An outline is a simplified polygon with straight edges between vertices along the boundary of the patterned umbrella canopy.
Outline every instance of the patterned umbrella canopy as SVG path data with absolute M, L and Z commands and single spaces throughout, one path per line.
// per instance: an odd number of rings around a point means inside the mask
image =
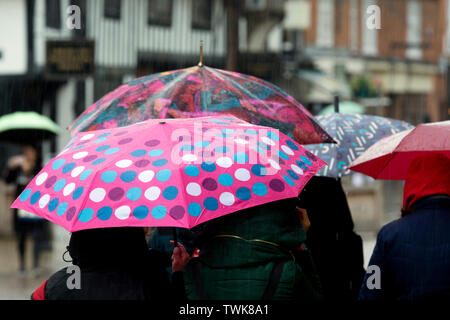
M 323 130 L 312 115 L 298 102 L 292 97 L 276 86 L 258 78 L 233 72 L 206 67 L 195 66 L 190 68 L 160 73 L 132 80 L 106 95 L 81 114 L 71 126 L 72 135 L 78 132 L 125 126 L 134 123 L 152 118 L 180 118 L 218 115 L 227 113 L 254 124 L 273 127 L 278 129 L 301 144 L 320 143 L 325 142 L 334 143 L 333 139 Z
M 56 223 L 71 231 L 94 228 L 132 226 L 168 226 L 189 228 L 214 218 L 260 204 L 297 196 L 310 178 L 324 165 L 322 161 L 276 129 L 252 125 L 230 116 L 185 119 L 149 120 L 123 128 L 116 128 L 77 134 L 60 154 L 48 163 L 26 188 L 11 207 L 27 210 Z
M 338 113 L 319 116 L 317 118 L 321 124 L 333 137 L 337 142 L 337 144 L 319 144 L 304 146 L 310 151 L 328 163 L 316 175 L 338 178 L 350 173 L 348 166 L 360 155 L 373 144 L 384 137 L 395 133 L 413 128 L 413 126 L 403 121 L 383 117 L 367 115 Z

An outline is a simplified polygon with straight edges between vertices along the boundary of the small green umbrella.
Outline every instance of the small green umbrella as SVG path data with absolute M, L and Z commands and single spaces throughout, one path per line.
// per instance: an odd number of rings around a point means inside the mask
M 0 141 L 14 143 L 25 143 L 38 141 L 50 138 L 51 137 L 60 133 L 60 128 L 57 124 L 47 117 L 32 111 L 28 112 L 16 112 L 9 114 L 0 117 Z
M 352 114 L 363 114 L 365 111 L 365 107 L 362 105 L 352 101 L 344 101 L 339 103 L 339 112 L 343 113 Z M 331 104 L 326 107 L 320 111 L 318 115 L 320 115 L 331 114 L 335 112 L 335 109 L 334 104 Z

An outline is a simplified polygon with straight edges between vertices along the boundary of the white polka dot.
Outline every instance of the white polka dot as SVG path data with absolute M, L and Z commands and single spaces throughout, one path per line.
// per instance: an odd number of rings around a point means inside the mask
M 76 167 L 71 173 L 71 176 L 75 178 L 76 177 L 82 173 L 84 171 L 85 167 L 83 166 L 78 166 L 80 167 Z
M 242 168 L 235 170 L 235 175 L 236 179 L 240 180 L 241 181 L 246 181 L 250 180 L 250 172 L 246 169 Z
M 273 146 L 276 144 L 273 140 L 267 137 L 263 137 L 262 136 L 261 141 L 268 145 Z
M 153 201 L 159 198 L 161 191 L 158 187 L 153 186 L 153 187 L 148 188 L 145 192 L 145 194 L 144 194 L 147 199 Z
M 67 196 L 74 191 L 76 185 L 74 184 L 76 183 L 70 183 L 64 187 L 63 192 L 64 196 Z
M 246 127 L 253 126 L 253 124 L 247 123 L 238 123 L 238 125 L 243 126 L 248 126 Z
M 50 200 L 50 196 L 51 195 L 47 194 L 43 196 L 42 196 L 40 200 L 39 201 L 39 206 L 41 209 L 45 207 L 48 203 Z
M 126 160 L 121 160 L 117 162 L 116 161 L 116 166 L 120 168 L 126 168 L 130 166 L 131 166 L 132 162 L 131 160 L 125 159 Z
M 225 192 L 221 194 L 219 198 L 220 203 L 221 203 L 226 206 L 230 206 L 234 204 L 235 200 L 233 193 Z
M 105 189 L 101 188 L 97 188 L 90 192 L 89 198 L 92 200 L 92 201 L 97 203 L 103 201 L 106 195 L 106 193 Z
M 291 167 L 294 172 L 298 174 L 303 175 L 303 173 L 304 173 L 302 169 L 296 165 L 292 164 Z
M 230 168 L 233 162 L 231 158 L 227 157 L 219 157 L 216 161 L 217 165 L 224 168 Z
M 138 177 L 138 179 L 142 182 L 146 183 L 151 181 L 153 178 L 155 174 L 154 171 L 150 170 L 146 170 L 146 171 L 141 172 Z
M 88 152 L 84 151 L 80 152 L 79 152 L 73 155 L 74 160 L 75 159 L 79 159 L 83 158 L 88 155 Z
M 281 168 L 278 162 L 277 162 L 272 159 L 268 159 L 269 164 L 273 167 L 271 168 L 277 169 L 275 170 L 280 170 Z
M 233 140 L 236 142 L 234 143 L 241 144 L 246 144 L 250 143 L 246 140 L 238 138 L 238 139 Z
M 44 172 L 45 173 L 40 174 L 36 179 L 35 181 L 38 186 L 44 183 L 46 180 L 48 176 L 48 173 Z
M 88 140 L 95 136 L 94 134 L 93 134 L 88 134 L 84 136 L 79 140 L 82 141 Z
M 195 196 L 199 196 L 201 193 L 201 188 L 199 184 L 192 182 L 186 186 L 186 190 L 189 195 Z
M 197 156 L 193 154 L 186 154 L 182 156 L 182 160 L 188 162 L 192 162 L 197 160 Z
M 284 145 L 280 148 L 288 155 L 292 155 L 290 156 L 294 155 L 294 153 L 292 149 Z
M 130 215 L 131 211 L 130 207 L 126 206 L 121 206 L 115 210 L 115 215 L 118 219 L 123 220 L 128 219 Z

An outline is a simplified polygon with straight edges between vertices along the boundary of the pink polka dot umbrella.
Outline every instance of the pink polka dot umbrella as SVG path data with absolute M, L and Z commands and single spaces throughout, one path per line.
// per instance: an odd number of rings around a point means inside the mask
M 209 220 L 250 207 L 273 201 L 297 196 L 307 182 L 325 163 L 301 146 L 276 129 L 250 124 L 232 116 L 181 119 L 152 119 L 125 127 L 79 133 L 73 138 L 62 152 L 48 163 L 17 198 L 12 207 L 26 210 L 61 225 L 71 232 L 86 229 L 109 227 L 140 226 L 166 226 L 190 228 Z

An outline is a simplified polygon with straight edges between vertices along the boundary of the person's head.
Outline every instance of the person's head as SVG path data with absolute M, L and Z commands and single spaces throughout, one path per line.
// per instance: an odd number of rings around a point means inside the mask
M 418 157 L 413 160 L 408 169 L 404 187 L 403 206 L 403 215 L 410 212 L 412 205 L 418 200 L 428 196 L 441 194 L 450 196 L 450 159 L 445 155 L 441 153 L 430 153 Z
M 22 153 L 26 160 L 27 161 L 31 163 L 35 163 L 38 159 L 38 152 L 36 148 L 34 146 L 30 145 L 23 146 Z

